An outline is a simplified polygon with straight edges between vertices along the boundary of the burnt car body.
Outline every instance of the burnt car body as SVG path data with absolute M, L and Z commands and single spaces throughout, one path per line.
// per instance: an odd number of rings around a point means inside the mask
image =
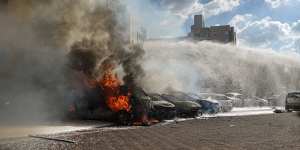
M 97 87 L 98 88 L 89 89 L 84 92 L 86 93 L 81 94 L 75 91 L 70 93 L 71 98 L 67 98 L 74 100 L 68 105 L 73 107 L 69 109 L 69 115 L 71 115 L 71 118 L 79 119 L 94 120 L 102 120 L 115 122 L 121 125 L 130 125 L 135 122 L 147 123 L 147 119 L 151 118 L 159 120 L 172 119 L 176 116 L 176 110 L 175 105 L 169 102 L 164 100 L 161 96 L 157 94 L 153 94 L 149 95 L 141 88 L 132 88 L 131 91 L 130 104 L 131 102 L 131 112 L 122 111 L 118 112 L 115 112 L 109 109 L 110 108 L 106 105 L 104 96 L 100 94 L 102 93 L 101 88 Z M 121 91 L 128 91 L 129 89 L 123 86 Z
M 288 93 L 286 97 L 286 102 L 285 109 L 290 112 L 291 111 L 300 111 L 300 92 L 290 92 L 292 93 Z
M 176 109 L 175 105 L 165 100 L 164 99 L 161 95 L 151 93 L 153 94 L 149 94 L 150 98 L 151 98 L 151 102 L 153 107 L 152 108 L 151 115 L 152 117 L 157 119 L 160 120 L 172 119 L 176 117 Z
M 226 96 L 222 94 L 210 93 L 202 93 L 198 94 L 201 99 L 208 100 L 218 101 L 220 105 L 220 110 L 223 112 L 230 112 L 233 108 L 233 104 L 232 100 L 231 100 Z
M 177 116 L 182 117 L 195 117 L 199 115 L 199 112 L 201 107 L 198 103 L 191 101 L 188 100 L 184 98 L 177 97 L 176 95 L 166 94 L 162 94 L 162 96 L 165 100 L 170 102 L 170 103 L 174 104 L 176 108 Z
M 68 116 L 66 117 L 73 119 L 96 120 L 115 121 L 117 117 L 117 113 L 110 110 L 105 103 L 105 99 L 104 98 L 101 94 L 102 93 L 101 88 L 97 87 L 98 88 L 89 89 L 84 91 L 80 91 L 83 93 L 81 93 L 75 90 L 70 91 L 68 95 L 67 100 L 70 99 L 71 101 L 67 103 L 68 111 Z

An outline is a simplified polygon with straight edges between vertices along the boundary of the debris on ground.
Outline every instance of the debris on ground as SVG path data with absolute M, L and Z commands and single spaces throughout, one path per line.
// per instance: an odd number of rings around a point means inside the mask
M 36 138 L 42 139 L 55 141 L 69 143 L 76 144 L 76 141 L 69 140 L 56 138 L 52 138 L 43 136 L 34 135 L 30 135 L 27 137 Z
M 284 109 L 279 109 L 277 107 L 274 111 L 274 113 L 285 113 L 288 112 Z

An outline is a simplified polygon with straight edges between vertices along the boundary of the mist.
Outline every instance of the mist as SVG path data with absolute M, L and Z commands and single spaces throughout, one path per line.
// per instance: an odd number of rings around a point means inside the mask
M 264 98 L 277 94 L 285 94 L 286 92 L 300 90 L 300 58 L 298 54 L 282 54 L 271 50 L 243 48 L 230 45 L 225 45 L 208 42 L 165 40 L 154 40 L 146 42 L 144 46 L 146 50 L 145 60 L 143 64 L 146 76 L 143 84 L 148 91 L 162 93 L 171 88 L 180 91 L 197 93 L 204 92 L 214 92 L 218 93 L 237 92 L 245 94 L 247 96 L 258 96 Z

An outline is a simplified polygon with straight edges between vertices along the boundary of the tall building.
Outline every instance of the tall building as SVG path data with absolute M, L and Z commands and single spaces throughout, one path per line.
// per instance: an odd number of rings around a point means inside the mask
M 134 16 L 130 16 L 130 35 L 129 40 L 130 38 L 130 44 L 133 45 L 143 45 L 144 42 L 147 38 L 147 33 L 146 29 L 137 23 L 137 21 L 136 21 Z
M 194 18 L 194 25 L 191 26 L 191 31 L 189 35 L 189 37 L 193 38 L 193 39 L 202 41 L 203 40 L 213 41 L 221 43 L 231 43 L 235 45 L 236 43 L 236 32 L 234 31 L 234 27 L 232 27 L 229 25 L 213 26 L 209 27 L 205 27 L 204 18 L 203 20 L 203 15 L 195 15 Z

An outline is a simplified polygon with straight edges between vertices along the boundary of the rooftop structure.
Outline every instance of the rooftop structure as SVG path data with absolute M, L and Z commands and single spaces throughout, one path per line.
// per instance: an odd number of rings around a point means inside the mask
M 205 27 L 205 25 L 204 20 L 202 15 L 195 15 L 194 18 L 194 25 L 192 25 L 190 35 L 189 33 L 189 37 L 191 37 L 196 40 L 201 40 L 199 41 L 206 40 L 213 41 L 221 43 L 231 43 L 235 45 L 236 43 L 236 34 L 234 30 L 234 27 L 232 27 L 229 25 L 213 26 L 209 27 Z

